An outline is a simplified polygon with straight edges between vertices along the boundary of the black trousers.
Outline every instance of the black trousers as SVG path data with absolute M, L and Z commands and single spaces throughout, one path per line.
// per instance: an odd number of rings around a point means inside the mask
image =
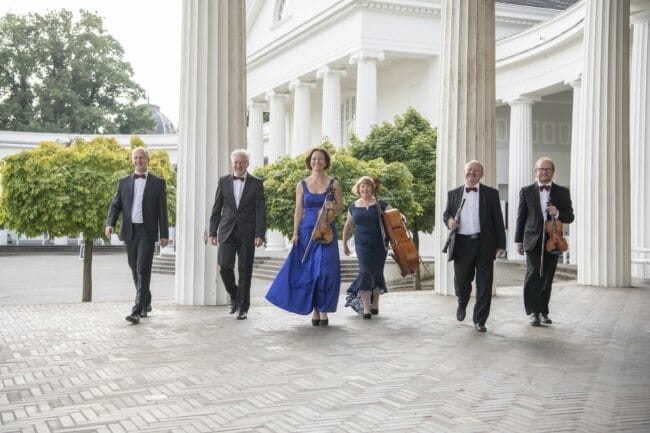
M 461 308 L 465 309 L 469 301 L 472 289 L 472 282 L 476 275 L 476 301 L 473 314 L 473 322 L 478 324 L 485 325 L 489 315 L 491 304 L 493 277 L 494 261 L 491 256 L 487 258 L 481 258 L 480 239 L 471 239 L 468 237 L 457 235 L 455 240 L 454 269 L 454 277 L 455 293 L 458 298 L 458 303 Z
M 231 236 L 225 241 L 220 243 L 218 254 L 218 262 L 220 269 L 220 274 L 224 285 L 230 297 L 231 303 L 237 306 L 240 311 L 248 311 L 250 304 L 250 293 L 255 247 L 254 240 L 249 239 L 243 240 L 235 236 Z M 237 266 L 238 282 L 235 281 L 235 261 L 237 261 Z
M 539 313 L 545 315 L 549 315 L 549 304 L 551 295 L 553 278 L 556 270 L 559 256 L 551 254 L 544 249 L 543 275 L 540 278 L 541 250 L 541 240 L 534 249 L 526 252 L 527 270 L 524 283 L 524 303 L 526 314 Z
M 152 263 L 154 254 L 155 241 L 148 238 L 145 231 L 143 224 L 133 224 L 133 230 L 134 236 L 132 240 L 126 242 L 128 261 L 132 274 L 136 290 L 135 304 L 132 309 L 132 314 L 141 314 L 142 311 L 146 311 L 151 303 L 151 296 L 150 287 Z

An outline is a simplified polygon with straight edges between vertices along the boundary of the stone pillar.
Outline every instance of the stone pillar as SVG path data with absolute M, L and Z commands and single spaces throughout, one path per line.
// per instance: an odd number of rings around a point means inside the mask
M 0 246 L 4 246 L 8 245 L 8 231 L 4 229 L 0 228 Z
M 579 251 L 586 252 L 578 256 L 578 284 L 614 287 L 629 286 L 631 279 L 630 196 L 629 109 L 629 0 L 591 0 L 586 3 L 584 40 L 583 95 L 581 110 L 585 155 L 579 162 L 581 171 L 588 180 L 573 194 L 579 197 L 576 226 L 578 233 Z
M 631 129 L 630 133 L 632 162 L 631 180 L 632 208 L 632 230 L 631 234 L 633 259 L 650 259 L 650 229 L 648 225 L 650 209 L 650 151 L 650 86 L 648 82 L 650 67 L 650 31 L 649 27 L 650 10 L 645 11 L 632 15 L 632 49 L 630 89 L 631 107 L 630 111 L 631 121 Z M 633 277 L 650 279 L 650 264 L 633 263 L 632 272 Z
M 208 239 L 209 220 L 218 177 L 230 172 L 230 153 L 245 144 L 246 85 L 245 42 L 245 3 L 225 0 L 184 0 L 182 18 L 181 89 L 176 240 L 177 244 L 175 294 L 176 301 L 183 305 L 227 304 L 228 297 L 217 273 L 217 248 L 211 245 Z
M 441 61 L 440 65 L 441 85 L 439 137 L 437 150 L 436 215 L 437 234 L 435 266 L 435 289 L 438 294 L 454 295 L 453 268 L 441 250 L 447 235 L 442 216 L 447 201 L 447 191 L 464 183 L 464 166 L 468 160 L 476 159 L 482 162 L 485 168 L 485 175 L 482 182 L 494 187 L 496 178 L 496 137 L 495 126 L 496 120 L 495 97 L 495 7 L 494 0 L 443 0 L 441 18 L 442 26 Z
M 249 171 L 259 167 L 263 167 L 264 163 L 263 134 L 263 114 L 266 104 L 263 102 L 249 101 L 248 106 L 248 126 L 247 133 L 248 141 L 247 150 L 249 151 L 251 159 L 250 162 Z
M 584 158 L 584 142 L 580 134 L 583 133 L 581 100 L 582 96 L 582 84 L 581 77 L 569 83 L 573 90 L 571 142 L 570 167 L 570 188 L 574 210 L 576 210 L 581 197 L 577 194 L 580 184 L 586 181 L 584 175 L 581 171 L 583 164 L 579 164 Z M 570 225 L 569 248 L 569 264 L 576 264 L 580 253 L 578 240 L 579 236 L 576 223 Z
M 510 108 L 509 156 L 508 193 L 508 238 L 507 251 L 509 260 L 524 260 L 524 256 L 518 254 L 514 240 L 518 206 L 519 202 L 519 194 L 522 187 L 531 183 L 533 179 L 533 163 L 532 114 L 532 107 L 535 101 L 527 98 L 520 98 L 509 102 Z
M 361 141 L 366 138 L 370 131 L 372 126 L 377 124 L 377 62 L 384 60 L 384 53 L 375 51 L 362 50 L 350 56 L 350 64 L 357 64 L 357 83 L 356 106 L 356 134 Z
M 285 116 L 286 115 L 285 104 L 288 94 L 271 91 L 266 94 L 266 99 L 269 103 L 270 117 L 270 126 L 269 147 L 268 162 L 270 163 L 275 161 L 279 158 L 286 155 Z M 273 251 L 285 250 L 285 242 L 284 237 L 279 231 L 268 231 L 267 238 L 266 250 Z
M 343 142 L 341 127 L 342 122 L 341 109 L 341 77 L 347 75 L 347 71 L 343 69 L 333 69 L 327 66 L 320 68 L 317 72 L 317 78 L 323 80 L 322 113 L 322 131 L 321 138 L 328 140 L 337 147 L 341 147 Z
M 291 145 L 291 149 L 290 156 L 296 156 L 307 151 L 311 146 L 311 89 L 315 87 L 315 83 L 297 80 L 290 82 L 290 90 L 294 91 L 293 128 L 293 139 Z

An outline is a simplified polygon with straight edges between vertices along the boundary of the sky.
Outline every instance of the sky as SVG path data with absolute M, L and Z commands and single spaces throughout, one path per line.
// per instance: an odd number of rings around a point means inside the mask
M 180 65 L 182 6 L 182 0 L 0 0 L 0 17 L 8 12 L 19 14 L 30 12 L 44 13 L 50 10 L 66 9 L 72 11 L 77 18 L 79 9 L 85 9 L 96 13 L 103 18 L 104 26 L 107 32 L 120 42 L 125 52 L 124 59 L 131 64 L 134 72 L 133 78 L 148 94 L 150 103 L 160 106 L 160 110 L 171 120 L 174 125 L 178 126 L 180 86 Z

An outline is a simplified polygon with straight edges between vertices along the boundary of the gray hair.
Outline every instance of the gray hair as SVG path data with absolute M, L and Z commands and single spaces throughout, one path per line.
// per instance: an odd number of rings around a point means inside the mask
M 243 149 L 235 149 L 231 154 L 231 160 L 235 158 L 237 156 L 244 156 L 247 162 L 250 162 L 250 154 L 247 150 Z

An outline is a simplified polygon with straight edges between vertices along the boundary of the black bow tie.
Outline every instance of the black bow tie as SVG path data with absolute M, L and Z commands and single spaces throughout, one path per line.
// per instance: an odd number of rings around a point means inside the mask
M 146 179 L 146 174 L 134 174 L 133 177 L 135 179 L 140 179 L 138 178 Z
M 478 190 L 478 188 L 476 187 L 466 187 L 465 190 L 467 192 L 477 192 Z
M 233 176 L 233 181 L 244 181 L 245 179 L 245 177 L 243 177 Z
M 539 191 L 550 191 L 550 186 L 548 185 L 543 185 L 539 186 Z

